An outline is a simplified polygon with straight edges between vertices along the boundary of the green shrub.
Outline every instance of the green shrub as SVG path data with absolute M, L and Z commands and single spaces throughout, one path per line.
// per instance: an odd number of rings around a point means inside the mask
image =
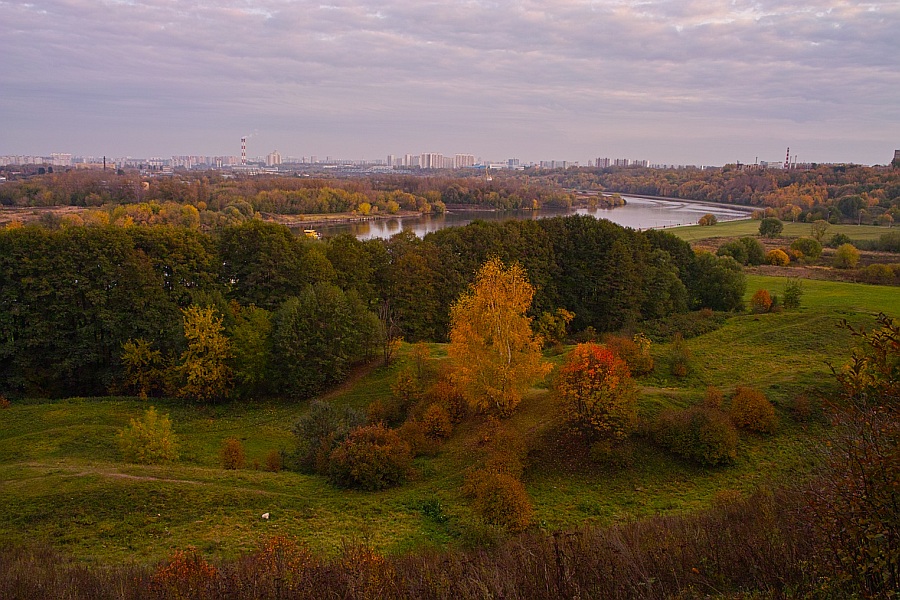
M 895 276 L 895 270 L 894 266 L 889 264 L 874 263 L 867 266 L 863 269 L 863 274 L 866 279 L 877 282 L 887 282 L 893 280 Z
M 762 244 L 756 238 L 750 237 L 743 237 L 738 240 L 745 248 L 747 258 L 745 264 L 753 265 L 754 266 L 763 264 L 765 261 L 765 250 Z
M 704 405 L 699 405 L 683 410 L 666 409 L 660 414 L 653 426 L 653 439 L 672 452 L 688 460 L 707 466 L 730 464 L 737 458 L 737 431 L 728 416 L 720 409 Z
M 765 237 L 775 237 L 781 234 L 783 230 L 783 224 L 777 217 L 767 217 L 761 220 L 759 228 L 759 234 Z
M 847 243 L 841 245 L 836 249 L 834 257 L 834 266 L 843 269 L 849 269 L 856 266 L 860 257 L 859 251 L 851 244 Z
M 346 439 L 331 453 L 329 461 L 329 478 L 335 485 L 366 490 L 379 490 L 401 484 L 409 475 L 412 460 L 410 445 L 399 437 L 397 432 L 379 424 L 357 427 L 350 432 Z
M 692 355 L 680 333 L 676 333 L 669 350 L 671 373 L 677 377 L 685 377 L 690 370 Z
M 747 248 L 738 240 L 733 240 L 728 242 L 727 242 L 718 248 L 716 254 L 718 256 L 729 256 L 742 265 L 746 265 L 748 261 Z
M 157 464 L 174 462 L 178 459 L 177 448 L 177 441 L 168 415 L 157 413 L 155 408 L 151 406 L 144 414 L 141 420 L 130 419 L 130 424 L 118 432 L 118 440 L 121 451 L 126 461 L 142 464 Z
M 836 248 L 844 244 L 849 244 L 853 242 L 846 234 L 840 233 L 833 235 L 830 239 L 826 245 L 832 248 Z
M 316 400 L 311 403 L 308 412 L 299 419 L 292 429 L 297 445 L 295 456 L 297 465 L 303 472 L 324 474 L 328 472 L 328 458 L 335 447 L 345 439 L 350 430 L 362 424 L 365 420 L 361 413 L 348 407 L 339 409 L 326 402 Z
M 486 469 L 479 469 L 470 473 L 466 480 L 463 490 L 465 494 L 472 502 L 473 511 L 487 524 L 505 529 L 511 532 L 520 532 L 527 528 L 533 520 L 533 505 L 521 481 L 509 474 L 491 471 Z
M 801 237 L 793 241 L 790 246 L 791 249 L 801 252 L 804 257 L 813 260 L 819 257 L 822 252 L 822 245 L 814 239 Z
M 243 468 L 245 464 L 246 458 L 245 452 L 242 443 L 237 439 L 232 437 L 224 440 L 220 450 L 220 457 L 223 469 L 230 470 L 238 470 Z
M 802 294 L 803 294 L 802 283 L 799 278 L 789 278 L 786 284 L 783 295 L 783 306 L 787 309 L 795 309 L 800 307 Z
M 730 413 L 731 418 L 736 427 L 763 433 L 772 433 L 777 426 L 778 420 L 774 408 L 762 392 L 749 387 L 739 386 L 731 400 Z

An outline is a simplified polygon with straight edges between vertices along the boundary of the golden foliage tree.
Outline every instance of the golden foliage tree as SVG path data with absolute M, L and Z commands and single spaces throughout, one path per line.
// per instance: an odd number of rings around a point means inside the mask
M 117 437 L 120 448 L 125 459 L 130 462 L 144 464 L 153 464 L 168 463 L 176 461 L 178 457 L 176 438 L 168 415 L 158 413 L 154 407 L 150 407 L 140 420 L 131 419 L 129 425 L 119 431 Z
M 621 441 L 633 432 L 637 424 L 637 391 L 626 362 L 608 349 L 593 343 L 584 343 L 576 347 L 560 370 L 555 383 L 556 392 L 563 402 L 568 420 L 587 437 Z
M 231 343 L 225 335 L 221 317 L 216 312 L 214 308 L 193 305 L 183 310 L 184 332 L 188 348 L 182 353 L 180 371 L 182 385 L 179 390 L 179 396 L 202 401 L 206 401 L 224 398 L 230 390 L 232 375 L 228 362 L 232 355 Z
M 460 390 L 471 406 L 480 411 L 509 415 L 521 401 L 524 392 L 548 373 L 550 365 L 542 361 L 541 338 L 532 333 L 531 320 L 526 314 L 534 294 L 534 289 L 527 279 L 524 269 L 518 263 L 506 268 L 500 259 L 494 257 L 482 266 L 468 292 L 464 293 L 452 307 L 449 354 L 455 364 L 455 380 Z

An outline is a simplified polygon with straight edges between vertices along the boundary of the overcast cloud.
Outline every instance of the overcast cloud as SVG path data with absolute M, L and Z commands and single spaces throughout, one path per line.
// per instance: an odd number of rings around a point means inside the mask
M 252 157 L 278 149 L 283 155 L 360 158 L 419 152 L 470 153 L 490 159 L 579 160 L 602 156 L 646 159 L 652 162 L 708 164 L 783 159 L 786 145 L 802 160 L 886 164 L 900 145 L 900 4 L 897 0 L 851 1 L 553 0 L 435 2 L 404 0 L 299 0 L 36 0 L 28 2 L 0 2 L 0 154 L 47 154 L 54 152 L 116 156 L 169 156 L 173 154 L 239 154 L 239 136 L 255 132 L 248 144 Z

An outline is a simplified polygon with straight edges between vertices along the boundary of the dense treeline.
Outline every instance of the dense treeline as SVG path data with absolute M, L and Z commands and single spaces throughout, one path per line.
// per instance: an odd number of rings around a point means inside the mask
M 618 192 L 774 208 L 781 218 L 791 220 L 845 220 L 891 224 L 900 217 L 900 169 L 854 166 L 821 166 L 808 170 L 778 170 L 738 169 L 732 165 L 718 169 L 651 169 L 647 168 L 573 169 L 555 172 L 547 176 L 548 182 L 568 188 L 599 189 Z
M 384 176 L 354 179 L 328 179 L 276 176 L 226 178 L 217 172 L 199 173 L 182 172 L 170 177 L 143 177 L 137 172 L 71 171 L 36 176 L 8 182 L 0 187 L 0 205 L 36 207 L 56 206 L 105 207 L 112 222 L 130 215 L 136 222 L 145 222 L 153 216 L 126 210 L 114 213 L 114 207 L 121 205 L 142 205 L 143 211 L 157 214 L 166 203 L 194 207 L 203 215 L 202 224 L 207 227 L 223 226 L 262 213 L 291 215 L 354 212 L 367 215 L 376 212 L 394 213 L 400 210 L 422 212 L 443 212 L 447 205 L 468 205 L 496 209 L 525 209 L 572 206 L 573 196 L 557 187 L 544 184 L 539 179 L 525 176 L 486 179 L 482 177 L 442 177 Z
M 442 230 L 420 239 L 407 232 L 388 240 L 360 241 L 346 235 L 320 242 L 295 236 L 285 227 L 256 220 L 226 228 L 216 235 L 181 227 L 12 227 L 0 231 L 0 385 L 6 393 L 50 396 L 102 394 L 122 381 L 124 343 L 142 339 L 144 355 L 132 354 L 132 364 L 169 363 L 186 378 L 192 360 L 211 360 L 208 349 L 220 327 L 206 314 L 206 330 L 184 311 L 192 306 L 213 307 L 226 337 L 217 353 L 239 391 L 306 397 L 343 378 L 351 363 L 369 357 L 398 333 L 408 340 L 447 340 L 450 307 L 470 283 L 478 267 L 494 255 L 509 263 L 521 262 L 536 291 L 531 311 L 533 318 L 563 308 L 575 314 L 572 328 L 610 331 L 638 321 L 702 307 L 729 310 L 741 307 L 744 282 L 734 259 L 695 254 L 688 245 L 671 234 L 655 231 L 639 232 L 586 216 L 531 221 L 477 222 L 467 227 Z M 184 338 L 187 327 L 200 328 L 195 348 Z M 183 380 L 173 389 L 189 389 Z M 146 389 L 166 389 L 162 382 Z

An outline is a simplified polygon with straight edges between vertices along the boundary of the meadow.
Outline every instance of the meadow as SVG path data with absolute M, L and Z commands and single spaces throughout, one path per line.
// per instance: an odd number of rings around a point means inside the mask
M 696 225 L 674 228 L 668 231 L 691 243 L 702 240 L 716 238 L 728 238 L 748 236 L 758 236 L 760 221 L 755 219 L 743 219 L 718 223 L 712 226 L 702 226 Z M 838 234 L 847 235 L 851 240 L 866 241 L 878 240 L 882 235 L 891 230 L 886 227 L 871 225 L 829 224 L 823 242 Z M 781 237 L 790 239 L 801 237 L 811 237 L 811 223 L 784 222 Z
M 380 552 L 396 554 L 428 548 L 476 547 L 492 541 L 494 533 L 480 525 L 460 490 L 466 471 L 478 458 L 483 422 L 478 418 L 462 423 L 434 456 L 415 459 L 416 476 L 401 487 L 374 493 L 334 489 L 323 477 L 264 470 L 265 458 L 272 450 L 293 450 L 292 426 L 307 409 L 307 402 L 251 401 L 202 406 L 176 400 L 109 397 L 17 402 L 0 413 L 0 538 L 11 544 L 43 542 L 85 561 L 153 563 L 169 556 L 174 549 L 195 546 L 205 555 L 226 559 L 249 551 L 274 534 L 297 538 L 318 554 L 335 557 L 347 543 L 363 542 Z M 900 300 L 899 288 L 805 280 L 801 309 L 779 313 L 732 315 L 718 330 L 685 340 L 693 359 L 686 378 L 670 376 L 667 341 L 653 344 L 656 369 L 641 379 L 640 413 L 646 421 L 665 407 L 683 407 L 700 401 L 709 385 L 729 393 L 740 384 L 762 389 L 776 406 L 781 423 L 773 435 L 741 434 L 737 462 L 729 467 L 700 468 L 669 455 L 640 434 L 633 439 L 630 465 L 620 469 L 593 462 L 568 445 L 559 409 L 546 384 L 533 388 L 507 425 L 530 446 L 523 480 L 535 506 L 535 530 L 571 529 L 582 524 L 611 524 L 651 515 L 683 514 L 709 506 L 722 494 L 746 495 L 811 469 L 825 424 L 817 408 L 834 396 L 835 386 L 828 363 L 842 365 L 853 342 L 849 331 L 837 326 L 841 318 L 858 327 L 871 327 L 878 312 L 896 313 Z M 139 466 L 121 461 L 115 433 L 151 404 L 170 415 L 180 443 L 180 461 L 173 466 Z M 372 400 L 389 397 L 392 384 L 408 359 L 408 346 L 392 366 L 361 372 L 359 378 L 326 396 L 332 403 L 364 409 Z M 245 469 L 223 470 L 218 453 L 224 438 L 240 438 L 248 454 Z M 784 278 L 749 276 L 747 294 L 761 287 L 780 294 Z M 801 394 L 811 399 L 812 414 L 798 420 L 791 409 Z M 432 366 L 444 359 L 444 346 L 431 344 Z M 549 351 L 547 359 L 559 364 L 563 355 Z

